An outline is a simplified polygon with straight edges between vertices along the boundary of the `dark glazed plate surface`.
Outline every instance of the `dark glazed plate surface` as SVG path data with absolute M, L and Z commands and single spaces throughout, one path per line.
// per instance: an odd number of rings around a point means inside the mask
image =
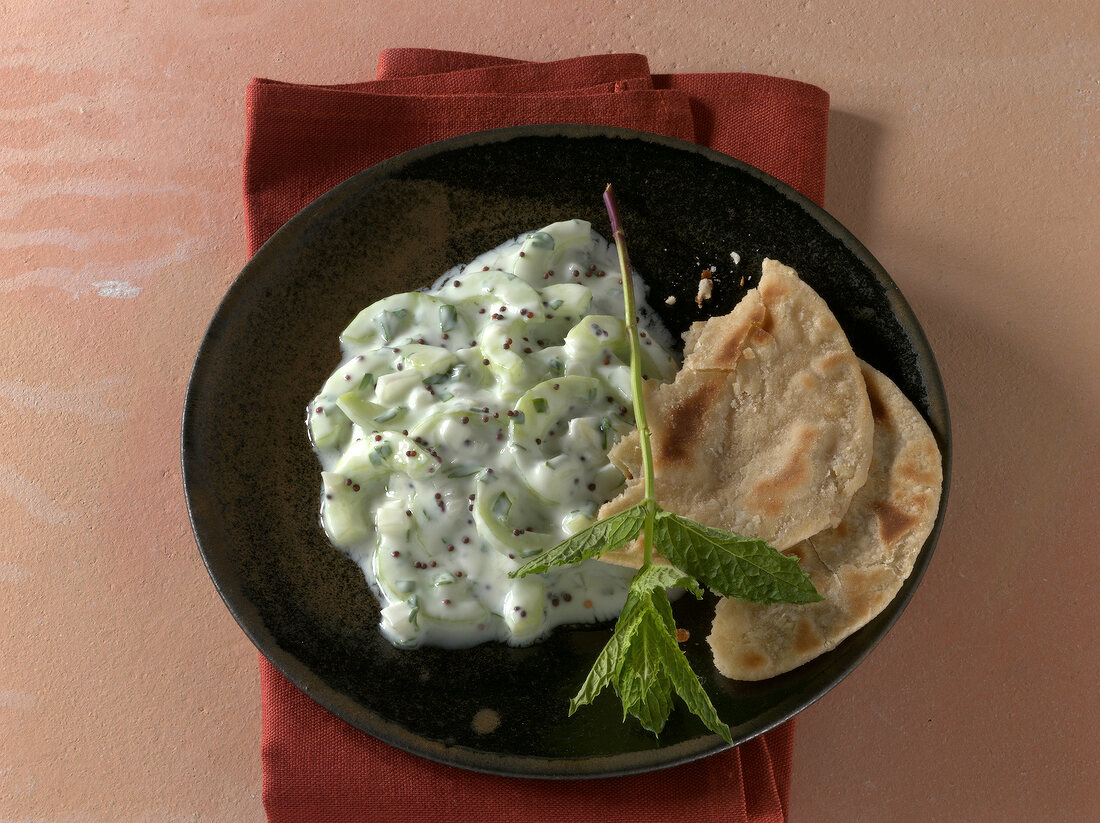
M 462 651 L 394 649 L 377 631 L 378 608 L 359 569 L 329 545 L 318 523 L 320 472 L 303 424 L 306 405 L 340 360 L 338 334 L 362 307 L 388 294 L 424 287 L 447 269 L 518 234 L 564 218 L 582 217 L 610 236 L 600 196 L 607 181 L 615 185 L 634 264 L 650 284 L 654 306 L 677 334 L 702 315 L 692 301 L 701 268 L 714 268 L 716 287 L 710 313 L 725 313 L 754 283 L 765 255 L 793 266 L 830 304 L 859 355 L 895 380 L 929 420 L 949 465 L 949 425 L 942 384 L 928 343 L 898 289 L 871 255 L 832 218 L 788 187 L 730 158 L 683 142 L 616 129 L 545 125 L 473 134 L 418 149 L 363 172 L 314 202 L 281 229 L 250 261 L 222 301 L 198 353 L 186 398 L 182 437 L 185 489 L 194 532 L 214 584 L 242 628 L 265 656 L 303 691 L 355 727 L 410 752 L 470 769 L 509 775 L 576 777 L 624 774 L 669 766 L 720 751 L 725 745 L 684 710 L 676 710 L 659 742 L 632 721 L 624 725 L 615 696 L 607 694 L 569 719 L 566 707 L 610 633 L 609 627 L 558 632 L 541 645 L 519 649 L 493 644 Z M 784 676 L 753 685 L 727 681 L 714 670 L 706 640 L 713 609 L 712 601 L 677 603 L 677 620 L 692 632 L 687 654 L 738 743 L 777 725 L 818 699 L 861 661 L 900 615 L 930 559 L 946 501 L 946 486 L 938 522 L 902 592 L 884 613 L 833 651 Z M 483 708 L 501 716 L 496 731 L 479 735 L 470 721 Z M 670 293 L 679 297 L 675 308 L 663 304 Z M 744 289 L 738 285 L 741 274 L 753 275 Z

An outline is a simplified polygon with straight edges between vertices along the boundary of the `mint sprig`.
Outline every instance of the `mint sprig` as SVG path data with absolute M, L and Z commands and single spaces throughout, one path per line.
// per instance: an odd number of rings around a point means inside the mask
M 655 735 L 662 731 L 673 708 L 673 692 L 706 726 L 732 745 L 731 730 L 721 719 L 679 646 L 673 613 L 665 589 L 681 587 L 701 599 L 701 583 L 723 595 L 764 603 L 808 603 L 822 599 L 795 559 L 783 555 L 764 541 L 706 526 L 663 509 L 656 503 L 650 434 L 643 401 L 640 344 L 631 269 L 612 187 L 608 185 L 604 195 L 623 274 L 625 314 L 631 349 L 631 383 L 636 424 L 639 430 L 645 495 L 640 503 L 594 524 L 524 564 L 510 576 L 517 577 L 587 560 L 619 548 L 642 534 L 643 562 L 631 584 L 613 633 L 569 707 L 570 716 L 611 685 L 623 705 L 624 721 L 629 714 Z M 672 566 L 652 563 L 655 543 Z

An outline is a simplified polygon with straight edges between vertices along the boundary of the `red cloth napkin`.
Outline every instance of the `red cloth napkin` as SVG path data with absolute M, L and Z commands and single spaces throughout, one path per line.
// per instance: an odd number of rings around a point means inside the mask
M 332 86 L 301 85 L 254 79 L 248 89 L 244 187 L 250 254 L 308 202 L 362 169 L 407 149 L 450 136 L 507 125 L 570 122 L 627 127 L 695 141 L 734 156 L 781 179 L 820 203 L 823 199 L 828 95 L 816 87 L 785 79 L 742 73 L 651 75 L 644 55 L 612 54 L 542 63 L 427 49 L 394 49 L 381 53 L 376 81 Z M 464 823 L 583 821 L 787 821 L 794 721 L 734 749 L 679 767 L 639 776 L 584 781 L 511 779 L 468 772 L 408 755 L 352 728 L 302 694 L 261 656 L 263 801 L 271 823 L 334 823 L 338 821 L 442 821 Z

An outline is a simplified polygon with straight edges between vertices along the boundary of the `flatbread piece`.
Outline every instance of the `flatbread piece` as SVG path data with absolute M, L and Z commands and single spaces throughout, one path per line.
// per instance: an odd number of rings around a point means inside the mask
M 685 337 L 685 361 L 674 382 L 647 387 L 646 408 L 652 435 L 656 500 L 664 508 L 711 526 L 763 539 L 780 550 L 839 523 L 866 478 L 871 457 L 873 426 L 871 408 L 858 362 L 845 335 L 823 300 L 790 267 L 765 259 L 758 288 L 750 290 L 729 315 L 694 325 Z M 639 440 L 635 430 L 612 449 L 609 457 L 629 477 L 625 492 L 602 507 L 598 516 L 605 518 L 643 499 Z M 641 549 L 637 542 L 601 557 L 607 562 L 640 567 Z
M 868 480 L 856 495 L 841 523 L 791 547 L 786 553 L 797 557 L 824 600 L 818 603 L 761 605 L 730 598 L 719 599 L 709 640 L 717 669 L 732 680 L 759 680 L 787 672 L 829 650 L 878 615 L 900 590 L 934 524 L 938 510 L 943 481 L 941 456 L 932 432 L 915 407 L 889 379 L 865 363 L 862 368 L 874 417 L 874 451 Z

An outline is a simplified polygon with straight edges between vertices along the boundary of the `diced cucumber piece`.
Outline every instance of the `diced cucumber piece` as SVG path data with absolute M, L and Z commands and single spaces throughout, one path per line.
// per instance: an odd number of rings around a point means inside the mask
M 389 407 L 408 403 L 410 395 L 418 391 L 423 391 L 423 385 L 424 375 L 414 370 L 404 370 L 380 376 L 377 380 L 375 393 L 378 400 Z
M 350 420 L 361 427 L 367 432 L 379 428 L 375 418 L 387 411 L 387 407 L 366 400 L 357 392 L 349 392 L 340 396 L 337 401 L 339 410 L 343 412 Z
M 400 353 L 406 369 L 412 369 L 421 374 L 422 378 L 446 372 L 453 365 L 457 362 L 457 357 L 450 351 L 442 347 L 415 343 L 402 346 Z
M 319 397 L 309 407 L 308 414 L 309 430 L 314 446 L 319 449 L 340 449 L 351 434 L 352 423 L 338 405 L 334 404 Z
M 413 623 L 413 608 L 410 602 L 403 601 L 393 603 L 381 610 L 381 629 L 384 635 L 397 645 L 407 646 L 413 644 L 420 634 L 418 626 Z
M 574 322 L 587 314 L 591 306 L 593 298 L 591 290 L 578 283 L 555 283 L 541 289 L 542 299 L 545 310 L 563 318 L 571 317 Z
M 628 365 L 630 358 L 629 342 L 625 324 L 622 319 L 608 315 L 587 315 L 580 320 L 566 333 L 565 346 L 568 355 L 571 359 L 600 362 L 610 357 Z
M 545 581 L 537 576 L 529 576 L 514 582 L 503 602 L 503 618 L 515 640 L 531 640 L 540 633 L 544 625 L 546 590 Z
M 348 485 L 346 476 L 337 472 L 322 472 L 324 491 L 324 500 L 322 506 L 322 521 L 329 536 L 335 543 L 346 545 L 357 543 L 367 538 L 370 533 L 370 525 L 367 518 L 367 497 L 362 488 L 353 491 L 354 486 Z
M 578 510 L 574 510 L 566 514 L 562 519 L 562 529 L 565 534 L 571 536 L 580 532 L 592 525 L 594 521 L 584 512 Z
M 411 519 L 404 512 L 408 510 L 406 501 L 389 501 L 375 509 L 375 522 L 381 540 L 400 542 L 404 541 L 409 534 L 413 524 Z
M 515 260 L 513 271 L 515 275 L 536 286 L 550 268 L 554 253 L 556 242 L 554 237 L 544 229 L 527 235 L 524 239 L 521 249 Z

